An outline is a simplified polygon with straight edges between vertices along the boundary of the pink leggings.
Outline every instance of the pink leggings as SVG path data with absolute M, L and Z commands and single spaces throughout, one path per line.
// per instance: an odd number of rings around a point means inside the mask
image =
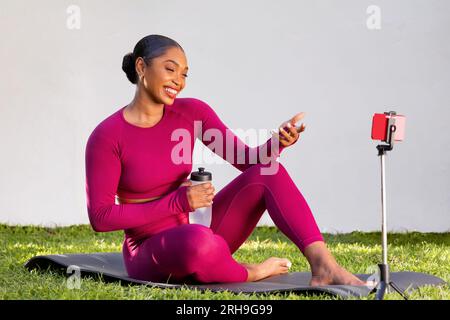
M 181 283 L 245 282 L 248 277 L 247 269 L 231 256 L 245 241 L 251 234 L 266 209 L 275 224 L 303 253 L 306 246 L 316 241 L 324 241 L 309 206 L 282 164 L 280 162 L 276 174 L 265 175 L 260 173 L 260 169 L 268 164 L 256 164 L 247 169 L 218 192 L 213 199 L 211 228 L 198 224 L 182 224 L 160 232 L 144 240 L 137 246 L 132 247 L 126 237 L 123 247 L 125 266 L 130 277 L 154 282 Z

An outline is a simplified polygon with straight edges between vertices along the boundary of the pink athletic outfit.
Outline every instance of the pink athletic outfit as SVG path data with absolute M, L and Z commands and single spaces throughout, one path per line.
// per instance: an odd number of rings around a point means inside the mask
M 232 255 L 250 235 L 266 209 L 277 227 L 303 252 L 306 246 L 315 241 L 324 241 L 306 201 L 282 164 L 278 162 L 278 170 L 273 174 L 261 174 L 261 169 L 274 165 L 260 160 L 266 155 L 272 160 L 277 158 L 283 149 L 281 143 L 275 153 L 271 151 L 271 144 L 278 140 L 271 138 L 256 148 L 249 147 L 229 130 L 207 103 L 195 98 L 176 98 L 172 105 L 165 105 L 162 119 L 154 127 L 144 128 L 127 122 L 123 114 L 124 106 L 102 121 L 92 132 L 86 145 L 86 181 L 87 209 L 91 225 L 95 231 L 102 232 L 124 230 L 123 255 L 126 269 L 130 277 L 155 282 L 178 283 L 245 282 L 248 276 L 246 268 L 233 259 Z M 213 151 L 242 172 L 214 196 L 212 208 L 212 219 L 210 228 L 197 224 L 189 224 L 189 212 L 193 212 L 187 197 L 187 186 L 179 186 L 183 181 L 187 181 L 192 169 L 192 153 L 197 137 Z M 149 202 L 116 204 L 115 195 L 127 199 L 142 199 L 164 195 L 158 199 Z M 189 133 L 188 148 L 180 150 L 180 135 L 173 137 L 172 132 Z M 224 140 L 206 139 L 204 134 L 207 129 L 219 130 Z M 189 161 L 174 163 L 173 152 L 177 152 Z M 258 155 L 257 162 L 249 160 L 253 151 Z M 240 149 L 245 151 L 245 159 L 238 157 Z M 235 152 L 231 158 L 227 155 L 231 148 Z M 193 125 L 201 123 L 201 130 Z M 231 134 L 234 140 L 224 138 Z M 212 149 L 213 142 L 219 142 Z

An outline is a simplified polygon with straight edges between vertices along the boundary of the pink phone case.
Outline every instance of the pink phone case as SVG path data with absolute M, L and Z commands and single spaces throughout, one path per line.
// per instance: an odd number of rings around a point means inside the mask
M 385 114 L 374 114 L 372 123 L 372 127 L 371 138 L 374 140 L 386 141 L 386 135 L 388 119 L 391 117 Z M 396 130 L 393 135 L 394 141 L 404 141 L 406 119 L 404 115 L 394 115 L 395 121 Z

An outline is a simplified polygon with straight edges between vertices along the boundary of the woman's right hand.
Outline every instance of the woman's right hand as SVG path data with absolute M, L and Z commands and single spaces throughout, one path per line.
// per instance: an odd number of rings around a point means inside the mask
M 181 184 L 188 186 L 186 191 L 188 200 L 190 205 L 193 210 L 203 207 L 208 207 L 212 205 L 213 201 L 212 201 L 215 195 L 214 193 L 215 189 L 211 182 L 207 182 L 195 185 L 192 185 L 192 181 L 188 181 Z
M 306 126 L 302 123 L 300 127 L 296 127 L 296 123 L 300 120 L 304 118 L 305 112 L 300 112 L 287 121 L 283 122 L 279 128 L 278 127 L 278 132 L 272 132 L 272 135 L 275 135 L 280 142 L 285 148 L 292 145 L 298 141 L 301 132 L 305 131 Z

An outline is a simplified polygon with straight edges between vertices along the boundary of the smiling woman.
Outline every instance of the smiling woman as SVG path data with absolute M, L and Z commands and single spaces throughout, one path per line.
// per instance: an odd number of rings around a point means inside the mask
M 150 35 L 140 40 L 135 46 L 133 51 L 124 56 L 122 64 L 122 68 L 130 82 L 137 85 L 136 90 L 135 99 L 124 109 L 124 116 L 128 122 L 143 127 L 151 127 L 155 125 L 162 119 L 164 111 L 164 105 L 171 105 L 179 93 L 185 86 L 188 71 L 187 60 L 183 48 L 175 41 L 167 37 L 160 35 Z
M 89 137 L 86 149 L 86 185 L 88 214 L 93 230 L 102 232 L 124 229 L 123 255 L 128 276 L 136 279 L 160 282 L 234 282 L 255 281 L 274 275 L 287 273 L 291 263 L 288 259 L 272 257 L 259 264 L 238 263 L 231 255 L 245 242 L 266 209 L 278 228 L 294 242 L 310 263 L 313 271 L 312 284 L 363 284 L 347 271 L 339 267 L 325 246 L 323 238 L 308 205 L 284 166 L 275 161 L 285 147 L 293 145 L 298 139 L 301 128 L 296 128 L 295 123 L 302 115 L 295 116 L 280 131 L 286 139 L 279 139 L 276 134 L 259 146 L 250 148 L 230 130 L 208 104 L 196 98 L 176 98 L 186 85 L 188 65 L 184 51 L 176 41 L 160 35 L 149 35 L 138 42 L 133 51 L 123 58 L 122 67 L 131 83 L 136 84 L 135 96 L 131 103 L 117 111 L 99 124 Z M 242 173 L 216 194 L 211 182 L 191 186 L 187 178 L 192 169 L 192 152 L 196 138 Z M 172 134 L 177 130 L 186 132 L 189 149 L 186 153 L 188 162 L 177 162 L 173 155 L 178 145 Z M 211 206 L 214 198 L 210 227 L 189 223 L 189 214 L 198 208 Z M 203 140 L 207 131 L 215 131 L 213 143 L 207 144 Z M 120 203 L 115 205 L 115 195 Z

